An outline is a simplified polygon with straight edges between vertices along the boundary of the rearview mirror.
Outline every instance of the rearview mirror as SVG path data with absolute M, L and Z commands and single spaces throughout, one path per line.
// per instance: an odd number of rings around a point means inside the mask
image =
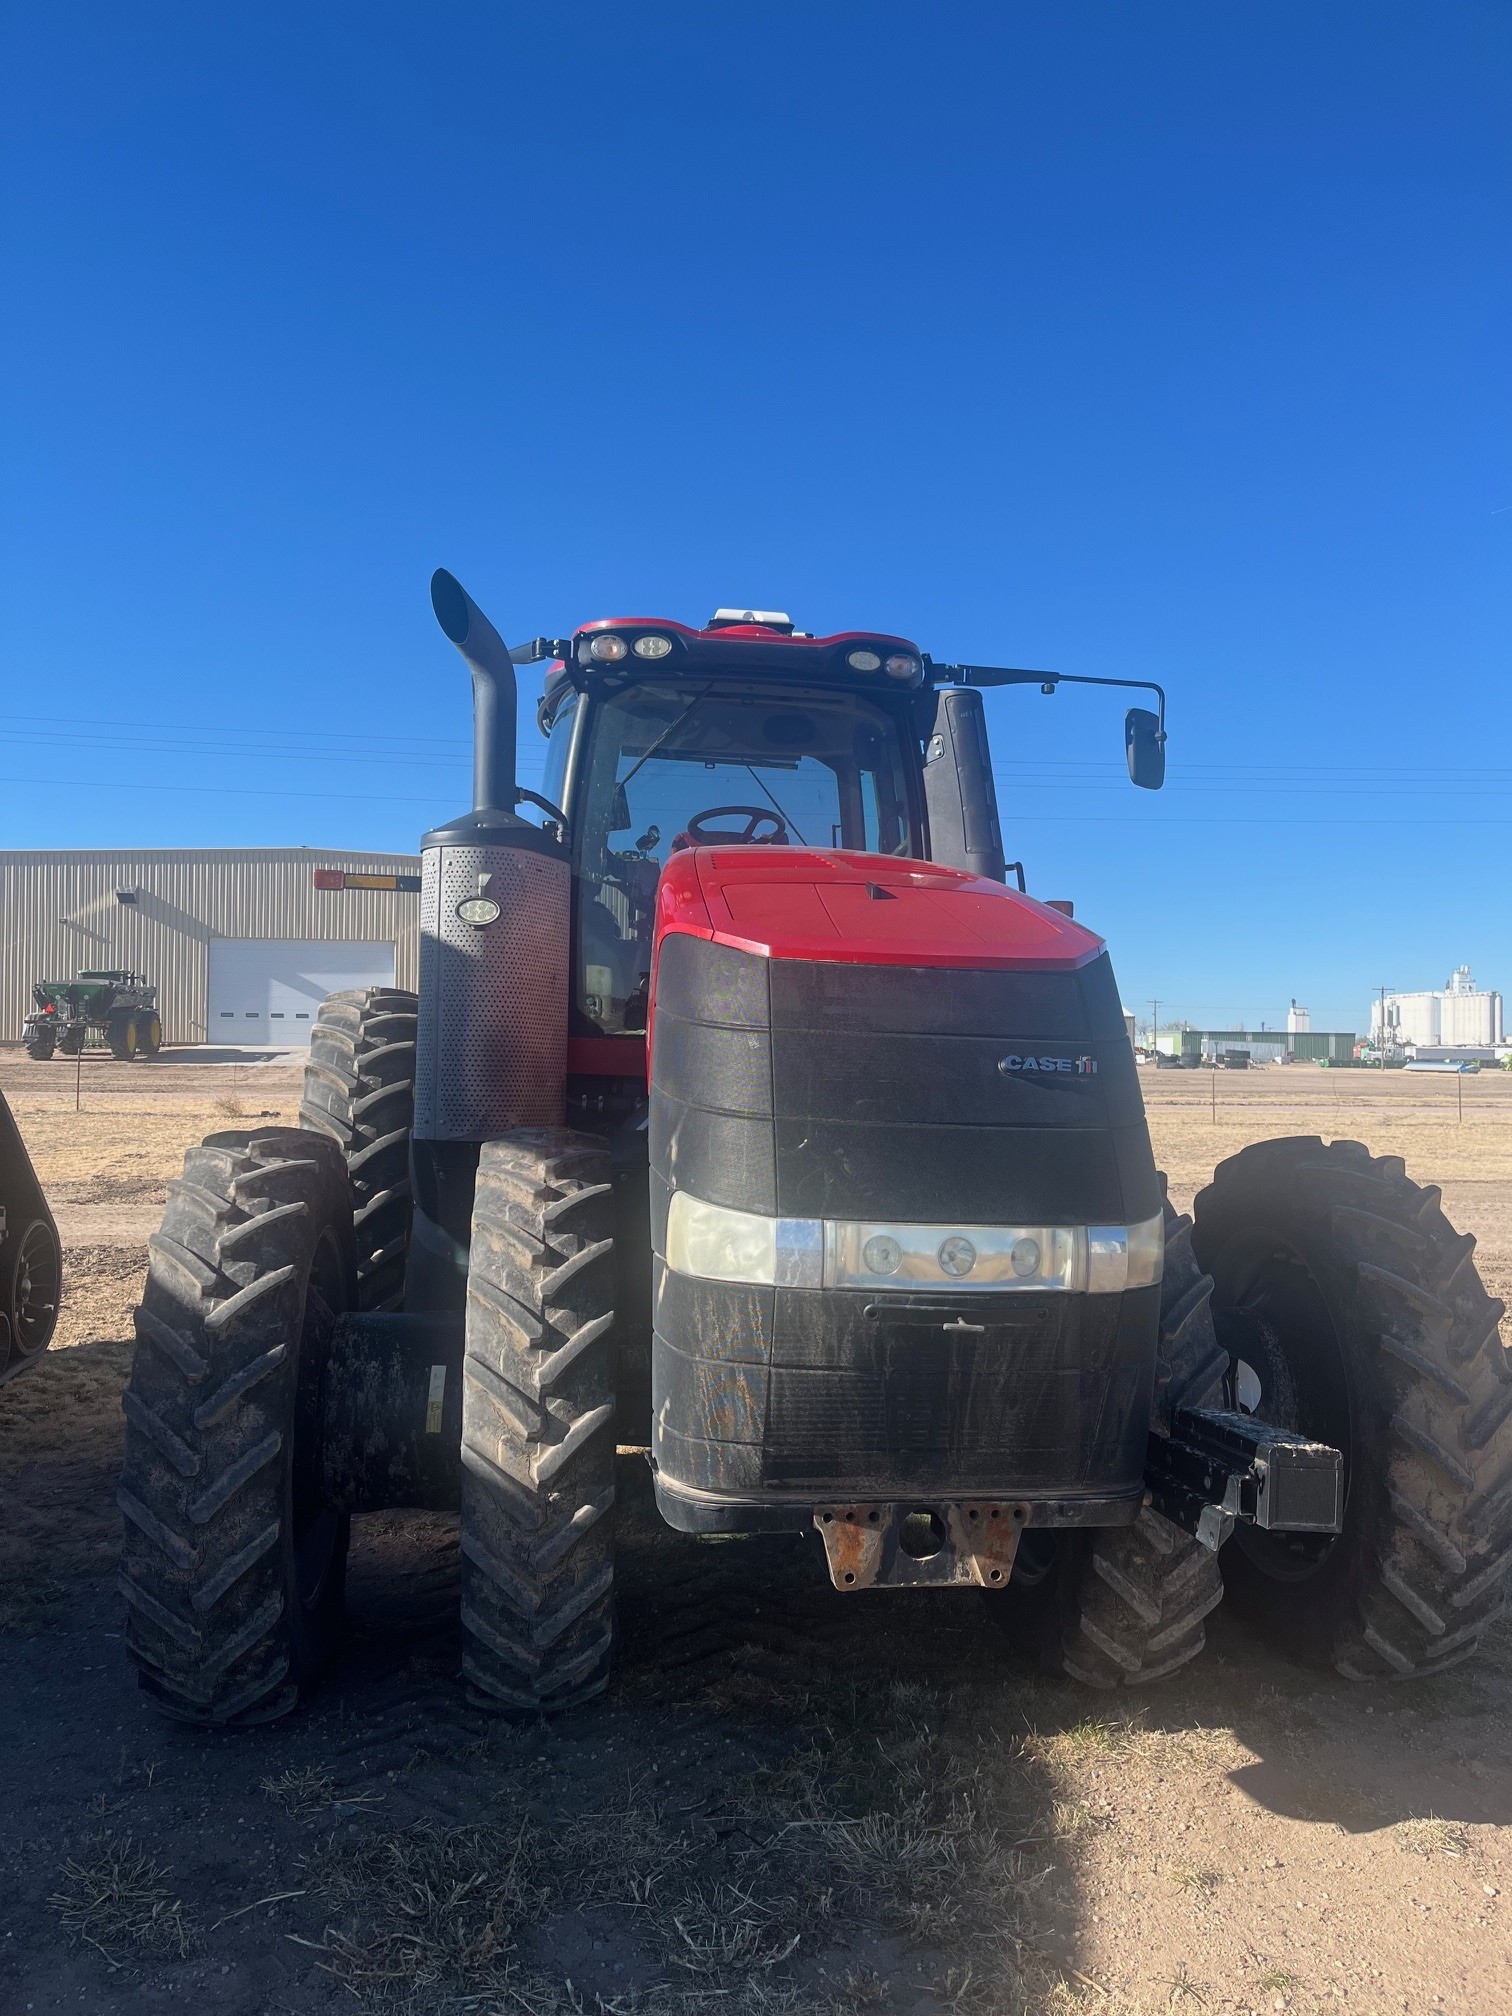
M 1135 708 L 1127 711 L 1125 724 L 1126 754 L 1130 780 L 1139 788 L 1157 790 L 1162 787 L 1165 775 L 1165 735 L 1160 725 L 1159 716 L 1153 711 Z

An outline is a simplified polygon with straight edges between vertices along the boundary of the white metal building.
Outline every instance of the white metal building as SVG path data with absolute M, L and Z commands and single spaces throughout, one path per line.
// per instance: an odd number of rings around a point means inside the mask
M 1384 1048 L 1490 1049 L 1503 1042 L 1503 997 L 1499 991 L 1476 989 L 1468 965 L 1457 968 L 1441 990 L 1388 994 L 1372 1003 L 1371 1043 Z
M 166 1043 L 283 1047 L 305 1044 L 321 998 L 341 988 L 372 984 L 417 986 L 419 860 L 416 856 L 296 849 L 0 852 L 0 1042 L 18 1043 L 36 980 L 72 979 L 85 969 L 129 969 L 156 985 Z

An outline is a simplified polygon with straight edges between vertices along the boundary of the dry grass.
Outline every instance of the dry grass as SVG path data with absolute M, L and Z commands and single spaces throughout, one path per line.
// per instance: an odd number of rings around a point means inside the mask
M 1072 1722 L 1063 1728 L 1034 1738 L 1037 1752 L 1050 1764 L 1079 1764 L 1091 1759 L 1116 1756 L 1128 1750 L 1146 1734 L 1138 1715 L 1101 1716 L 1089 1715 Z
M 151 1958 L 186 1958 L 199 1943 L 199 1931 L 185 1918 L 183 1903 L 173 1895 L 170 1870 L 158 1864 L 129 1837 L 105 1833 L 88 1839 L 81 1859 L 67 1861 L 60 1874 L 58 1891 L 48 1900 L 72 1938 L 99 1951 L 114 1969 L 121 1964 L 118 1955 L 128 1948 Z
M 742 1928 L 772 1914 L 749 1900 L 685 1884 L 692 1844 L 663 1823 L 654 1806 L 631 1793 L 622 1806 L 544 1827 L 528 1816 L 504 1824 L 443 1827 L 429 1823 L 332 1843 L 305 1859 L 304 1879 L 340 1918 L 325 1934 L 320 1964 L 373 2008 L 441 2010 L 469 1996 L 523 1994 L 528 1973 L 533 2007 L 550 1986 L 521 1965 L 521 1942 L 557 1912 L 611 1904 L 660 1925 L 667 1957 L 704 1974 L 725 1974 L 769 1953 L 769 1943 Z
M 1179 1963 L 1174 1974 L 1164 1985 L 1167 1992 L 1167 2009 L 1173 2012 L 1192 2007 L 1206 2007 L 1210 2000 L 1208 1993 L 1191 1979 L 1185 1963 Z
M 260 1788 L 265 1795 L 292 1817 L 304 1819 L 335 1808 L 345 1812 L 370 1809 L 382 1803 L 384 1795 L 370 1792 L 339 1791 L 332 1775 L 325 1767 L 314 1765 L 289 1769 L 275 1777 L 260 1780 Z
M 1022 1774 L 1022 1746 L 990 1735 L 946 1740 L 933 1697 L 908 1686 L 893 1689 L 878 1711 L 826 1729 L 813 1746 L 729 1786 L 716 1833 L 706 1821 L 684 1825 L 659 1807 L 643 1780 L 611 1808 L 564 1818 L 514 1810 L 495 1824 L 444 1827 L 428 1824 L 333 1841 L 307 1858 L 299 1879 L 321 1898 L 329 1916 L 317 1963 L 375 2011 L 460 2011 L 472 1997 L 504 2010 L 567 2011 L 561 1968 L 544 1977 L 540 1942 L 556 1915 L 604 1906 L 627 1915 L 656 1981 L 601 2006 L 645 2016 L 853 2016 L 889 2005 L 874 1973 L 845 1965 L 844 1948 L 862 1933 L 951 1958 L 952 1974 L 944 2003 L 964 2016 L 1012 2016 L 1038 2005 L 1053 1976 L 1039 1954 L 1047 1837 Z
M 1214 1895 L 1223 1882 L 1222 1873 L 1210 1868 L 1182 1863 L 1173 1866 L 1168 1872 L 1169 1877 L 1178 1889 L 1196 1898 L 1207 1899 Z
M 1474 1853 L 1474 1842 L 1466 1827 L 1431 1814 L 1402 1821 L 1392 1830 L 1401 1851 L 1421 1856 L 1443 1855 L 1454 1858 L 1469 1856 Z
M 1298 1981 L 1297 1975 L 1290 1970 L 1280 1967 L 1268 1967 L 1257 1977 L 1256 1988 L 1263 1993 L 1286 1993 L 1296 1986 Z

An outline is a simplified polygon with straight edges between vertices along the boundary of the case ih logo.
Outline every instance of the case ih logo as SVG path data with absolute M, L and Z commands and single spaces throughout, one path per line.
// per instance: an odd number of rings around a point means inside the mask
M 1018 1075 L 1027 1073 L 1089 1076 L 1098 1074 L 1097 1060 L 1089 1055 L 1075 1057 L 1022 1055 L 1011 1053 L 999 1060 L 998 1070 L 1005 1075 Z

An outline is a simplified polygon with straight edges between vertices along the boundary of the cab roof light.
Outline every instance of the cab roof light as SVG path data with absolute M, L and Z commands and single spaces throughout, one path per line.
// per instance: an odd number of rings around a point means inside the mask
M 612 633 L 602 633 L 593 637 L 587 648 L 589 659 L 601 663 L 616 663 L 626 658 L 629 649 L 624 638 Z
M 794 632 L 794 621 L 786 612 L 778 611 L 726 608 L 718 608 L 706 627 L 710 630 L 744 626 L 758 626 L 790 635 Z
M 668 656 L 672 650 L 672 640 L 664 635 L 649 633 L 636 638 L 633 647 L 634 655 L 644 660 L 659 660 Z
M 848 653 L 846 662 L 854 670 L 866 673 L 875 672 L 882 669 L 882 659 L 876 651 L 866 648 L 856 648 Z

